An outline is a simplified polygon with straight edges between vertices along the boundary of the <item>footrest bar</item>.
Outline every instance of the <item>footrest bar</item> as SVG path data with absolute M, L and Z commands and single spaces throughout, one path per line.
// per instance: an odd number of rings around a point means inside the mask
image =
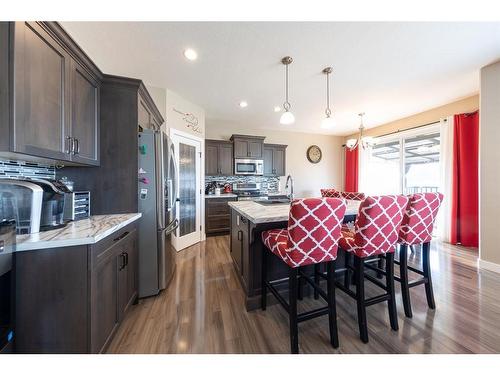
M 285 309 L 288 313 L 289 311 L 289 305 L 288 303 L 274 287 L 271 283 L 267 282 L 267 286 L 272 293 L 275 297 Z
M 329 309 L 327 305 L 326 307 L 323 307 L 309 311 L 302 313 L 297 315 L 297 321 L 300 322 L 308 320 L 324 315 L 328 314 Z
M 385 291 L 387 291 L 386 285 L 379 280 L 372 276 L 367 274 L 365 274 L 364 277 L 371 282 L 379 287 Z
M 369 306 L 372 305 L 389 300 L 390 299 L 390 295 L 389 294 L 385 294 L 383 295 L 382 295 L 370 298 L 365 300 L 365 306 Z
M 423 284 L 424 284 L 428 281 L 427 278 L 423 278 L 413 281 L 409 282 L 408 285 L 410 288 L 413 287 Z

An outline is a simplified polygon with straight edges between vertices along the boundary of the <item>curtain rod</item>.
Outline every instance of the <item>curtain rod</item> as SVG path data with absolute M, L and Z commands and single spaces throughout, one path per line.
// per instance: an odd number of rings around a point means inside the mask
M 428 126 L 433 125 L 439 124 L 441 122 L 439 121 L 436 121 L 432 122 L 416 126 L 409 128 L 403 129 L 399 129 L 395 131 L 377 136 L 373 138 L 376 138 L 382 137 L 386 136 L 399 133 L 406 131 L 412 130 Z M 447 121 L 446 117 L 443 121 Z
M 387 136 L 394 134 L 400 133 L 406 131 L 428 126 L 438 124 L 441 122 L 439 121 L 436 121 L 432 122 L 416 126 L 410 128 L 404 129 L 403 130 L 399 129 L 395 131 L 388 133 L 376 136 L 373 138 L 377 138 Z M 346 144 L 343 144 L 342 147 L 346 147 Z M 443 121 L 447 121 L 446 117 L 445 119 L 444 117 Z

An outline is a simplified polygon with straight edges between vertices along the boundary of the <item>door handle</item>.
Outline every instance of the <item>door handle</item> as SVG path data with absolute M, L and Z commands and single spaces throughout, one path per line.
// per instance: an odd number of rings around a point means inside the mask
M 238 241 L 242 241 L 243 234 L 242 230 L 239 230 L 237 233 L 237 237 Z

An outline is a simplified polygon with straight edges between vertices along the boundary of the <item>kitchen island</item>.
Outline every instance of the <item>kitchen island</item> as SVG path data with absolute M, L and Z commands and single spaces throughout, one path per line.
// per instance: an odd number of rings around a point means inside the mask
M 231 209 L 230 252 L 236 272 L 246 295 L 246 309 L 249 311 L 260 307 L 262 243 L 260 238 L 262 232 L 271 229 L 287 227 L 290 205 L 286 203 L 275 203 L 252 201 L 237 201 L 228 203 Z M 268 272 L 270 279 L 275 280 L 286 278 L 288 274 L 288 270 L 284 263 L 276 257 L 269 257 Z M 346 221 L 352 220 L 357 213 L 360 202 L 347 200 Z M 342 260 L 337 267 L 343 266 Z M 307 287 L 305 293 L 309 292 Z

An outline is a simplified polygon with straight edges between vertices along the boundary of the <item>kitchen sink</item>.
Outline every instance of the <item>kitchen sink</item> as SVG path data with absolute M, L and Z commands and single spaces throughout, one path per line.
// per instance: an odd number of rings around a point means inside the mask
M 290 200 L 288 199 L 270 199 L 266 200 L 262 200 L 256 201 L 258 203 L 262 205 L 267 205 L 286 204 L 290 204 Z

